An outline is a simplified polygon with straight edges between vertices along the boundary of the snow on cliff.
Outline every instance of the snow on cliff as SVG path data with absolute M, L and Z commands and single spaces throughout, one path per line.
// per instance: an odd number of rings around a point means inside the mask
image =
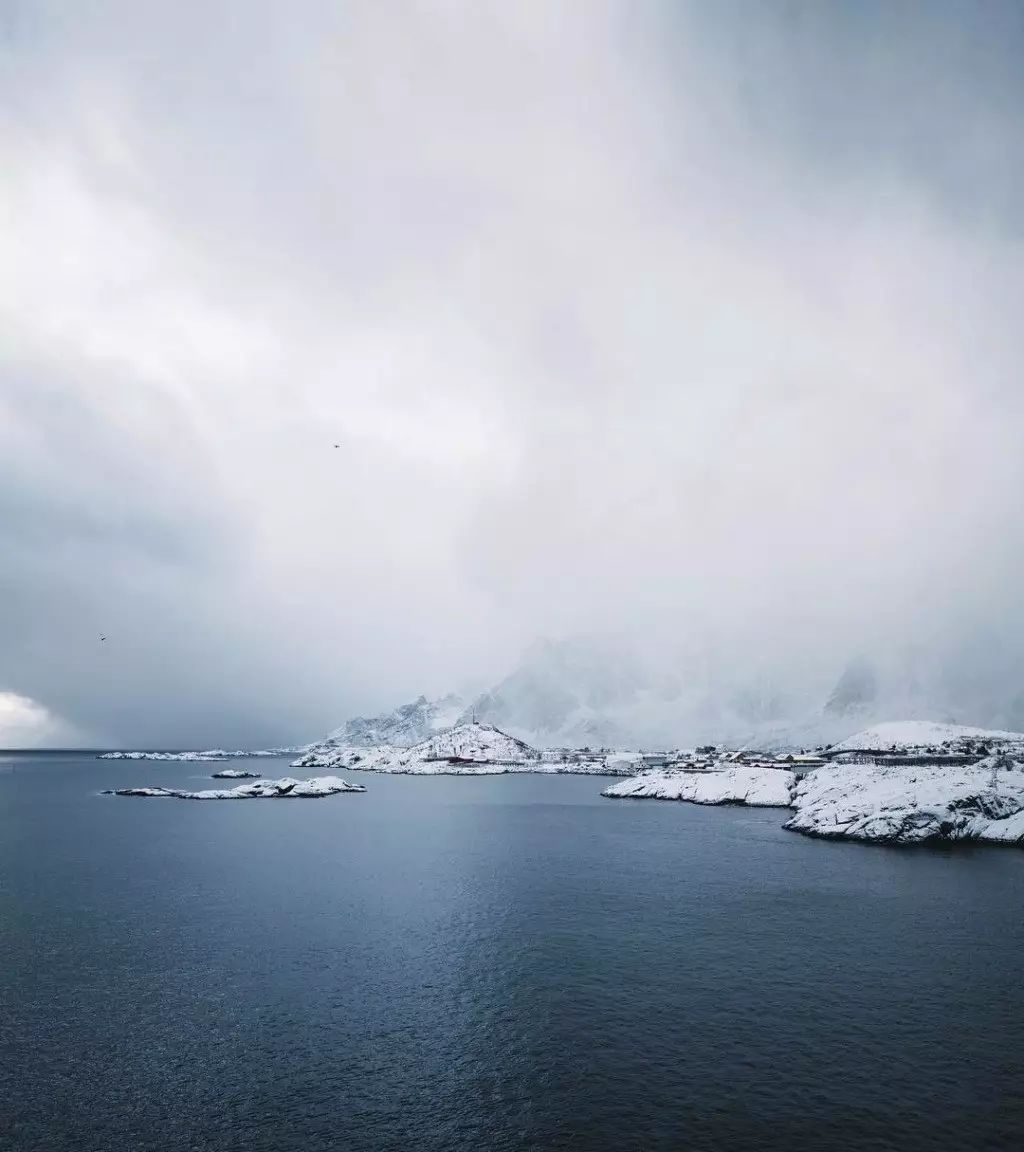
M 259 780 L 228 789 L 216 789 L 193 791 L 152 787 L 130 788 L 113 790 L 112 794 L 120 796 L 145 797 L 164 797 L 195 800 L 220 800 L 258 798 L 319 798 L 345 792 L 365 792 L 365 787 L 358 785 L 353 785 L 336 776 L 325 776 L 302 781 L 290 778 L 275 780 Z
M 796 811 L 784 827 L 810 835 L 827 838 L 848 838 L 887 843 L 909 844 L 932 840 L 981 840 L 1024 844 L 1024 763 L 995 754 L 973 765 L 913 767 L 853 764 L 832 766 L 811 772 L 796 785 L 793 801 Z
M 908 752 L 923 750 L 937 750 L 945 746 L 951 751 L 968 744 L 1004 745 L 1017 745 L 1024 749 L 1024 733 L 1013 732 L 926 721 L 899 721 L 878 724 L 863 730 L 833 745 L 830 752 L 880 752 L 894 750 Z
M 720 763 L 712 768 L 698 771 L 673 769 L 651 770 L 621 781 L 604 790 L 601 795 L 612 798 L 650 798 L 687 801 L 707 805 L 732 804 L 773 807 L 789 807 L 790 794 L 796 780 L 795 774 L 785 769 Z

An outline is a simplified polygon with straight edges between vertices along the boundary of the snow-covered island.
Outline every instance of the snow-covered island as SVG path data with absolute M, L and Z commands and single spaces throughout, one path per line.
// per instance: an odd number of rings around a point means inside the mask
M 259 780 L 227 789 L 215 789 L 194 791 L 156 787 L 141 787 L 108 790 L 103 794 L 136 797 L 171 798 L 193 800 L 224 800 L 262 798 L 320 798 L 341 793 L 362 793 L 367 790 L 362 786 L 350 784 L 345 780 L 336 776 L 325 776 L 302 781 L 290 778 L 275 780 Z
M 297 768 L 335 768 L 422 775 L 487 775 L 511 773 L 563 773 L 617 775 L 631 774 L 636 768 L 636 760 L 629 758 L 545 753 L 489 724 L 471 721 L 440 731 L 409 747 L 390 745 L 353 745 L 336 736 L 310 748 L 290 766 Z
M 216 749 L 201 751 L 113 751 L 100 754 L 97 758 L 104 760 L 142 760 L 188 762 L 215 762 L 233 759 L 269 757 L 291 755 L 302 749 L 293 747 L 287 748 L 252 750 L 232 750 Z
M 216 779 L 259 779 L 262 775 L 261 773 L 239 769 L 229 769 L 231 768 L 218 771 L 211 774 L 211 778 Z
M 174 761 L 216 762 L 228 760 L 229 756 L 227 752 L 216 750 L 205 752 L 192 751 L 182 752 L 130 751 L 113 751 L 100 754 L 96 759 L 107 760 L 133 760 Z

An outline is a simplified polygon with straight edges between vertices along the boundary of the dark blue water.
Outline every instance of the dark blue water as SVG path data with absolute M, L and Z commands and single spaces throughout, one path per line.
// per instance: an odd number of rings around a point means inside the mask
M 202 765 L 103 762 L 81 757 L 20 757 L 17 772 L 0 760 L 0 1148 L 58 1150 L 573 1149 L 1018 1149 L 1024 1146 L 1024 853 L 1012 850 L 904 851 L 810 841 L 782 831 L 780 812 L 600 800 L 598 779 L 562 777 L 421 778 L 362 775 L 369 792 L 317 801 L 203 803 L 98 797 L 98 787 L 195 781 Z

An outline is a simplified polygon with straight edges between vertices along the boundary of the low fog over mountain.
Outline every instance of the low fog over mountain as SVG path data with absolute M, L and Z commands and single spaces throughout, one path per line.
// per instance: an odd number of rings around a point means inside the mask
M 475 719 L 495 725 L 539 747 L 687 747 L 706 741 L 778 747 L 830 743 L 887 718 L 924 716 L 958 724 L 977 716 L 985 727 L 1024 730 L 1024 695 L 1013 678 L 995 666 L 987 679 L 963 676 L 956 660 L 947 668 L 936 663 L 937 653 L 907 652 L 900 661 L 853 657 L 832 683 L 808 684 L 801 694 L 774 684 L 768 674 L 749 674 L 743 663 L 717 666 L 712 653 L 696 654 L 674 666 L 668 653 L 632 651 L 625 643 L 581 637 L 570 641 L 534 643 L 513 671 L 488 690 L 468 698 L 451 694 L 432 702 L 424 696 L 373 718 L 356 718 L 329 734 L 340 745 L 415 744 L 443 727 Z
M 1024 90 L 1020 4 L 492 3 L 456 5 L 278 4 L 15 3 L 0 13 L 0 323 L 0 719 L 0 743 L 76 741 L 147 747 L 284 745 L 318 736 L 350 717 L 455 692 L 497 724 L 571 741 L 685 740 L 903 715 L 1023 726 L 1024 394 L 1020 381 Z

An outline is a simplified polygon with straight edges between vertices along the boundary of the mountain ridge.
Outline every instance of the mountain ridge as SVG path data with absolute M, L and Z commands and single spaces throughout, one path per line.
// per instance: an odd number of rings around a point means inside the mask
M 445 729 L 476 720 L 493 725 L 538 748 L 668 749 L 710 743 L 784 751 L 835 743 L 862 729 L 901 716 L 928 716 L 941 724 L 969 719 L 986 728 L 1024 728 L 1024 708 L 1008 683 L 1006 699 L 984 705 L 960 688 L 948 668 L 935 668 L 922 656 L 900 662 L 856 656 L 834 673 L 831 688 L 826 681 L 799 690 L 775 682 L 765 660 L 715 664 L 702 653 L 643 659 L 627 646 L 601 638 L 534 642 L 514 669 L 487 690 L 470 699 L 451 693 L 433 700 L 424 696 L 378 716 L 353 718 L 320 741 L 334 745 L 410 747 Z

